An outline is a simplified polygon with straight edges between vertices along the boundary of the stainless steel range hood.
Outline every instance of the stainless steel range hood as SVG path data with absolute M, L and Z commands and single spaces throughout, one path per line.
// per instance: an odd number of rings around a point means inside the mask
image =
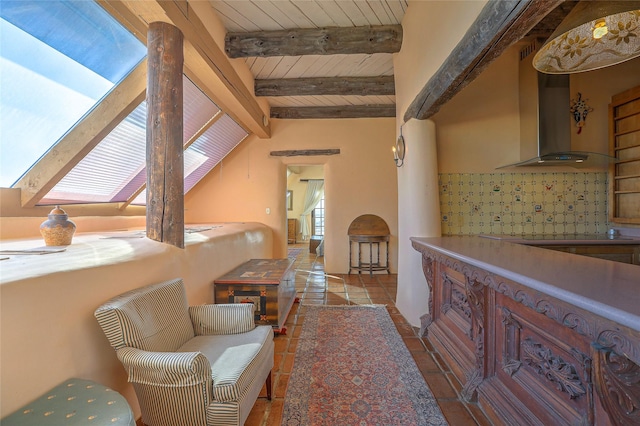
M 525 166 L 568 166 L 580 168 L 605 166 L 611 161 L 616 159 L 604 154 L 571 150 L 571 136 L 572 118 L 570 114 L 569 74 L 546 74 L 540 73 L 534 69 L 531 63 L 538 46 L 533 42 L 520 52 L 519 83 L 520 117 L 520 155 L 521 161 L 500 167 L 497 169 Z

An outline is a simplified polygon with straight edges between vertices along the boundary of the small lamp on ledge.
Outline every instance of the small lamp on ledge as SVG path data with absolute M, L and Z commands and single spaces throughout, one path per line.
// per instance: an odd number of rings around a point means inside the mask
M 394 161 L 397 167 L 402 167 L 404 160 L 406 151 L 405 142 L 401 131 L 401 133 L 397 140 L 395 145 L 392 149 L 394 157 Z

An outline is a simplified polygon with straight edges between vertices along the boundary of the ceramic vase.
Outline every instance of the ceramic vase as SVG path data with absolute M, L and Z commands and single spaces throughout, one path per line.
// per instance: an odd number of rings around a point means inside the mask
M 70 245 L 77 226 L 73 221 L 69 220 L 66 212 L 57 205 L 49 214 L 47 220 L 40 225 L 40 232 L 44 239 L 46 246 L 61 246 Z

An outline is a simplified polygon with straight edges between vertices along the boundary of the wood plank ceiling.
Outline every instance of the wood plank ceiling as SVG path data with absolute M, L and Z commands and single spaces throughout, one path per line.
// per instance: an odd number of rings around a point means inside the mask
M 244 35 L 248 38 L 256 36 L 255 32 L 285 36 L 290 42 L 285 44 L 292 45 L 295 38 L 301 51 L 286 55 L 266 56 L 270 53 L 257 53 L 244 59 L 256 79 L 256 95 L 265 96 L 272 108 L 271 117 L 382 116 L 395 116 L 395 97 L 393 89 L 393 52 L 357 53 L 355 49 L 360 45 L 363 49 L 384 42 L 373 34 L 362 36 L 357 34 L 349 50 L 324 50 L 332 54 L 315 51 L 310 54 L 301 54 L 312 45 L 319 43 L 311 40 L 305 44 L 305 32 L 294 34 L 291 30 L 348 29 L 352 34 L 359 29 L 377 29 L 400 33 L 392 47 L 393 51 L 399 51 L 402 36 L 400 23 L 407 8 L 407 0 L 324 0 L 288 1 L 276 0 L 266 1 L 210 0 L 211 4 L 221 19 L 228 33 L 226 38 L 240 43 L 239 39 Z M 339 36 L 338 48 L 349 49 L 343 46 L 348 34 L 335 35 L 326 33 L 319 36 L 330 42 Z M 393 36 L 388 36 L 384 39 L 393 41 Z
M 391 117 L 396 116 L 394 83 L 393 53 L 400 51 L 402 36 L 401 22 L 408 7 L 408 0 L 208 0 L 227 30 L 225 50 L 229 57 L 244 60 L 254 75 L 256 96 L 265 97 L 270 105 L 272 118 Z M 526 35 L 547 38 L 577 1 L 562 2 L 543 0 L 527 1 L 523 0 L 506 2 L 513 11 L 524 10 L 537 3 L 552 5 L 524 23 L 529 25 Z M 522 25 L 520 18 L 515 17 L 515 26 Z M 518 34 L 517 42 L 524 34 Z

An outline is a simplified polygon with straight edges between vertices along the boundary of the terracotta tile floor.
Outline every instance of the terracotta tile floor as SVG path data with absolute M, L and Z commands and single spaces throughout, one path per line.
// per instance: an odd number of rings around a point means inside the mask
M 288 317 L 285 335 L 280 334 L 275 336 L 275 355 L 273 375 L 273 394 L 272 401 L 267 401 L 265 388 L 246 421 L 246 426 L 275 426 L 280 425 L 288 380 L 294 363 L 296 347 L 305 315 L 305 306 L 314 305 L 365 304 L 386 304 L 392 318 L 449 423 L 454 426 L 475 425 L 487 425 L 491 424 L 476 404 L 463 402 L 459 396 L 461 385 L 430 344 L 427 339 L 417 337 L 417 330 L 407 323 L 394 305 L 398 275 L 378 273 L 371 277 L 367 274 L 358 274 L 330 276 L 324 274 L 323 258 L 310 254 L 307 245 L 288 245 L 304 249 L 296 258 L 296 287 L 300 303 L 295 303 Z

